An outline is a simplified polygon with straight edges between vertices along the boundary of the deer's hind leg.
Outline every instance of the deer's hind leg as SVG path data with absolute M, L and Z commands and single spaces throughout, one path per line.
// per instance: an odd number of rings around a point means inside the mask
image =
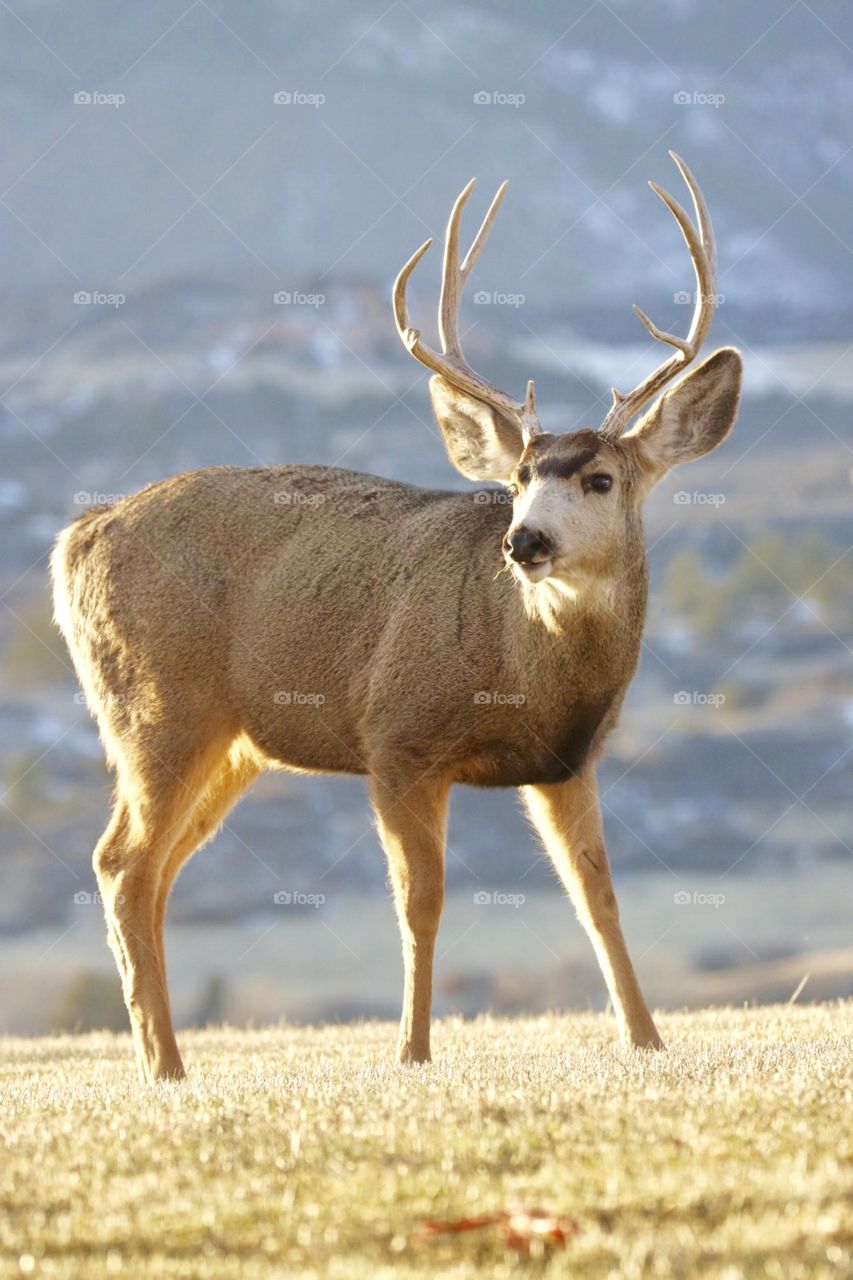
M 261 766 L 238 740 L 212 771 L 207 785 L 196 801 L 189 822 L 173 847 L 162 869 L 155 905 L 155 933 L 164 986 L 168 994 L 164 938 L 165 920 L 169 896 L 175 881 L 184 863 L 215 834 L 229 811 L 258 775 Z
M 158 900 L 171 855 L 188 829 L 196 804 L 209 782 L 209 771 L 222 756 L 223 744 L 193 748 L 185 739 L 178 751 L 176 741 L 148 741 L 124 752 L 117 743 L 117 795 L 111 821 L 97 846 L 93 860 L 108 926 L 108 941 L 116 960 L 129 1016 L 141 1078 L 147 1081 L 183 1078 L 184 1069 L 174 1035 L 157 928 Z

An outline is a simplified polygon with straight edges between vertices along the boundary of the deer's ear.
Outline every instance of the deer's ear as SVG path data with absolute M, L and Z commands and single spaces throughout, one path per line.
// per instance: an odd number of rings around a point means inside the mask
M 433 407 L 451 462 L 466 478 L 479 482 L 483 481 L 508 482 L 523 451 L 524 445 L 520 430 L 513 422 L 479 399 L 457 390 L 441 376 L 435 374 L 430 380 L 430 390 Z
M 656 483 L 670 467 L 698 458 L 712 450 L 726 438 L 734 422 L 738 406 L 743 366 L 741 354 L 735 348 L 722 348 L 685 376 L 670 390 L 665 393 L 625 438 L 626 442 L 633 440 L 640 446 L 637 450 L 639 461 L 650 483 Z

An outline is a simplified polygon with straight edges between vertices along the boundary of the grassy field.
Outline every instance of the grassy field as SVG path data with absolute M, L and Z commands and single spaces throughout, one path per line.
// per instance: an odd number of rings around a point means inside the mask
M 437 1024 L 432 1066 L 404 1070 L 388 1060 L 395 1032 L 389 1025 L 187 1033 L 182 1038 L 190 1081 L 149 1090 L 135 1084 L 128 1037 L 107 1035 L 1 1042 L 3 1159 L 0 1171 L 0 1274 L 74 1276 L 284 1277 L 482 1276 L 721 1277 L 835 1277 L 852 1275 L 853 1005 L 837 1004 L 662 1015 L 667 1054 L 624 1055 L 618 1048 L 611 1020 L 594 1014 Z M 573 1225 L 565 1243 L 518 1252 L 495 1226 L 421 1240 L 417 1230 L 428 1219 L 457 1220 L 497 1213 L 513 1201 L 568 1217 Z

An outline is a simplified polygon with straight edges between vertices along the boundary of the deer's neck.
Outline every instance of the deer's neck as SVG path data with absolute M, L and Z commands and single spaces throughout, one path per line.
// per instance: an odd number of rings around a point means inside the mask
M 514 624 L 518 629 L 517 656 L 529 677 L 532 673 L 558 708 L 563 703 L 567 709 L 581 702 L 603 703 L 612 697 L 620 700 L 636 669 L 641 644 L 647 597 L 647 568 L 644 554 L 633 559 L 630 573 L 617 570 L 607 577 L 569 582 L 548 579 L 538 584 L 514 584 L 518 589 L 518 613 Z

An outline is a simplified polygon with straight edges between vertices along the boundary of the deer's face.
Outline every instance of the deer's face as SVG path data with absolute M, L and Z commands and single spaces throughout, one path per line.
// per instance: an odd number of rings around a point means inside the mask
M 639 498 L 636 470 L 629 451 L 609 442 L 590 429 L 559 436 L 543 433 L 534 437 L 525 448 L 512 475 L 509 488 L 513 496 L 513 518 L 502 544 L 506 561 L 519 579 L 530 583 L 556 576 L 576 585 L 589 578 L 619 571 L 623 548 L 630 545 Z
M 392 295 L 399 336 L 413 356 L 436 374 L 431 380 L 432 404 L 452 462 L 463 475 L 475 481 L 497 481 L 512 488 L 514 516 L 503 540 L 503 553 L 519 581 L 533 584 L 553 577 L 574 586 L 622 573 L 636 551 L 640 530 L 638 507 L 651 486 L 672 466 L 703 455 L 722 441 L 732 426 L 737 408 L 743 362 L 735 349 L 724 348 L 685 374 L 699 353 L 710 328 L 716 294 L 716 250 L 709 212 L 696 182 L 683 160 L 670 152 L 690 192 L 696 216 L 696 225 L 669 194 L 652 182 L 652 188 L 672 212 L 689 249 L 698 285 L 693 316 L 686 338 L 662 331 L 637 307 L 635 311 L 652 337 L 676 351 L 626 395 L 613 389 L 613 403 L 598 431 L 586 430 L 559 435 L 544 432 L 537 416 L 533 381 L 528 383 L 525 400 L 517 401 L 478 375 L 464 358 L 459 331 L 459 305 L 464 285 L 476 262 L 507 188 L 502 183 L 465 258 L 459 252 L 459 218 L 474 185 L 473 179 L 456 200 L 447 228 L 439 319 L 442 353 L 430 348 L 409 321 L 406 294 L 409 277 L 432 243 L 422 244 L 398 275 Z M 628 430 L 640 409 L 653 406 Z
M 468 479 L 497 481 L 508 486 L 513 496 L 512 519 L 503 541 L 503 555 L 519 581 L 533 584 L 552 577 L 578 589 L 589 582 L 619 576 L 636 555 L 641 529 L 639 509 L 647 493 L 671 467 L 707 454 L 725 438 L 735 421 L 743 366 L 737 350 L 723 347 L 666 391 L 628 433 L 615 439 L 591 429 L 559 435 L 540 431 L 525 440 L 515 423 L 488 404 L 457 390 L 442 377 L 431 379 L 432 402 L 452 461 Z

